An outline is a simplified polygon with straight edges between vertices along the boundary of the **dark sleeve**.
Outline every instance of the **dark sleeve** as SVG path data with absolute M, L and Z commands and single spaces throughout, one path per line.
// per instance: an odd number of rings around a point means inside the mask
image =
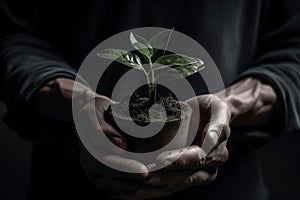
M 281 132 L 287 132 L 300 129 L 300 1 L 287 0 L 283 1 L 272 1 L 275 2 L 281 2 L 272 6 L 272 14 L 268 15 L 268 20 L 265 26 L 266 32 L 261 42 L 262 44 L 262 51 L 254 66 L 245 71 L 238 79 L 250 76 L 255 76 L 271 83 L 275 88 L 278 98 L 278 107 L 276 111 L 274 123 L 272 124 L 273 128 Z
M 5 121 L 26 138 L 33 138 L 35 131 L 33 127 L 37 127 L 38 122 L 34 119 L 30 103 L 29 103 L 33 93 L 39 89 L 43 84 L 56 77 L 67 77 L 75 79 L 76 75 L 76 71 L 66 63 L 62 57 L 59 54 L 56 48 L 43 38 L 43 34 L 40 32 L 39 28 L 26 17 L 16 11 L 9 1 L 0 1 L 0 18 L 1 22 L 0 49 L 0 80 L 1 90 L 0 97 L 7 107 L 8 112 L 5 117 Z

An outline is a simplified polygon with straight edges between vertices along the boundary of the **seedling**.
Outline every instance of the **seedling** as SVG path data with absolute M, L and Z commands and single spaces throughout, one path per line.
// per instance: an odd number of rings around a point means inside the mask
M 120 63 L 127 66 L 143 71 L 146 77 L 148 86 L 149 102 L 152 104 L 156 103 L 157 99 L 157 82 L 164 82 L 178 79 L 189 76 L 199 71 L 204 68 L 204 62 L 200 59 L 181 54 L 171 53 L 166 51 L 172 35 L 174 29 L 169 29 L 157 33 L 148 40 L 139 35 L 135 33 L 131 32 L 129 38 L 132 45 L 141 55 L 140 56 L 135 53 L 120 49 L 105 49 L 101 51 L 97 54 L 99 57 L 109 59 Z M 142 60 L 148 62 L 143 65 Z M 140 59 L 143 57 L 145 59 Z

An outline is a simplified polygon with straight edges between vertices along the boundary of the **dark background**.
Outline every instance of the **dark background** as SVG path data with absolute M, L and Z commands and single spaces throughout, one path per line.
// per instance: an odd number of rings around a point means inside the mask
M 267 187 L 270 199 L 283 199 L 287 198 L 292 199 L 300 199 L 300 175 L 299 171 L 300 167 L 300 147 L 299 143 L 300 139 L 300 133 L 293 133 L 275 138 L 265 144 L 257 149 L 256 153 L 259 157 L 262 167 L 262 174 L 264 183 Z M 30 190 L 31 160 L 31 143 L 20 138 L 16 133 L 12 131 L 0 120 L 0 199 L 3 200 L 26 200 Z M 3 104 L 0 104 L 0 117 L 2 117 L 5 111 Z M 241 173 L 247 176 L 248 172 L 246 170 Z M 242 161 L 247 164 L 247 157 Z M 239 179 L 244 177 L 233 177 Z M 233 188 L 233 190 L 238 190 L 238 188 Z
M 31 144 L 21 138 L 14 132 L 8 129 L 4 123 L 0 119 L 0 200 L 26 200 L 29 191 L 30 185 L 31 150 Z M 1 119 L 5 111 L 4 105 L 0 101 L 0 117 Z

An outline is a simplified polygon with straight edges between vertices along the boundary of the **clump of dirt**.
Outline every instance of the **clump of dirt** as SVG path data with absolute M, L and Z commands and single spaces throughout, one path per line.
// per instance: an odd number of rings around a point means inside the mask
M 149 116 L 149 109 L 150 109 L 152 105 L 147 97 L 142 97 L 138 95 L 135 94 L 130 97 L 127 97 L 119 103 L 115 104 L 114 107 L 115 110 L 120 116 L 127 117 L 126 114 L 128 110 L 128 105 L 127 103 L 129 99 L 129 110 L 130 116 L 135 123 L 141 126 L 145 126 L 149 124 L 151 120 Z M 164 107 L 165 111 L 166 111 L 167 117 L 166 122 L 170 122 L 176 120 L 180 120 L 181 114 L 181 109 L 185 109 L 186 108 L 181 108 L 181 106 L 187 106 L 183 104 L 180 104 L 178 100 L 174 99 L 171 95 L 169 95 L 165 97 L 160 97 L 156 104 L 159 104 Z M 153 116 L 155 116 L 155 119 L 159 121 L 164 119 L 163 111 L 154 109 L 153 112 Z
M 159 97 L 156 103 L 164 107 L 164 110 L 159 109 L 151 109 L 152 123 L 164 123 L 164 127 L 156 134 L 147 138 L 141 138 L 132 136 L 120 129 L 113 118 L 119 118 L 124 122 L 129 124 L 132 123 L 129 119 L 130 118 L 137 124 L 141 126 L 146 126 L 151 122 L 151 118 L 149 116 L 149 110 L 153 104 L 151 104 L 149 99 L 135 94 L 115 104 L 111 105 L 114 110 L 114 117 L 110 107 L 107 113 L 106 118 L 117 130 L 125 136 L 127 143 L 127 150 L 131 152 L 142 153 L 151 152 L 159 149 L 170 143 L 171 140 L 172 144 L 167 148 L 172 149 L 177 149 L 185 146 L 187 139 L 188 129 L 191 112 L 191 108 L 187 103 L 181 102 L 169 95 L 170 96 Z M 177 135 L 177 139 L 172 142 L 173 138 Z M 128 116 L 128 108 L 129 112 L 130 116 Z M 166 112 L 167 118 L 164 115 Z

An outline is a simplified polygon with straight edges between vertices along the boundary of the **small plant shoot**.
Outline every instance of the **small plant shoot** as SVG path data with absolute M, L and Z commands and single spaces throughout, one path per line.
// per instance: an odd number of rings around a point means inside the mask
M 174 30 L 168 29 L 163 31 L 159 32 L 147 40 L 141 36 L 135 33 L 131 32 L 129 38 L 132 45 L 135 49 L 139 52 L 140 56 L 135 53 L 120 49 L 105 49 L 96 54 L 99 56 L 99 57 L 112 60 L 120 63 L 127 66 L 143 71 L 146 77 L 148 85 L 149 102 L 152 104 L 155 104 L 157 100 L 157 82 L 164 82 L 178 79 L 189 76 L 193 74 L 198 72 L 204 68 L 204 63 L 201 59 L 185 55 L 166 52 L 169 43 L 171 39 L 172 34 Z M 143 65 L 142 60 L 148 62 Z

